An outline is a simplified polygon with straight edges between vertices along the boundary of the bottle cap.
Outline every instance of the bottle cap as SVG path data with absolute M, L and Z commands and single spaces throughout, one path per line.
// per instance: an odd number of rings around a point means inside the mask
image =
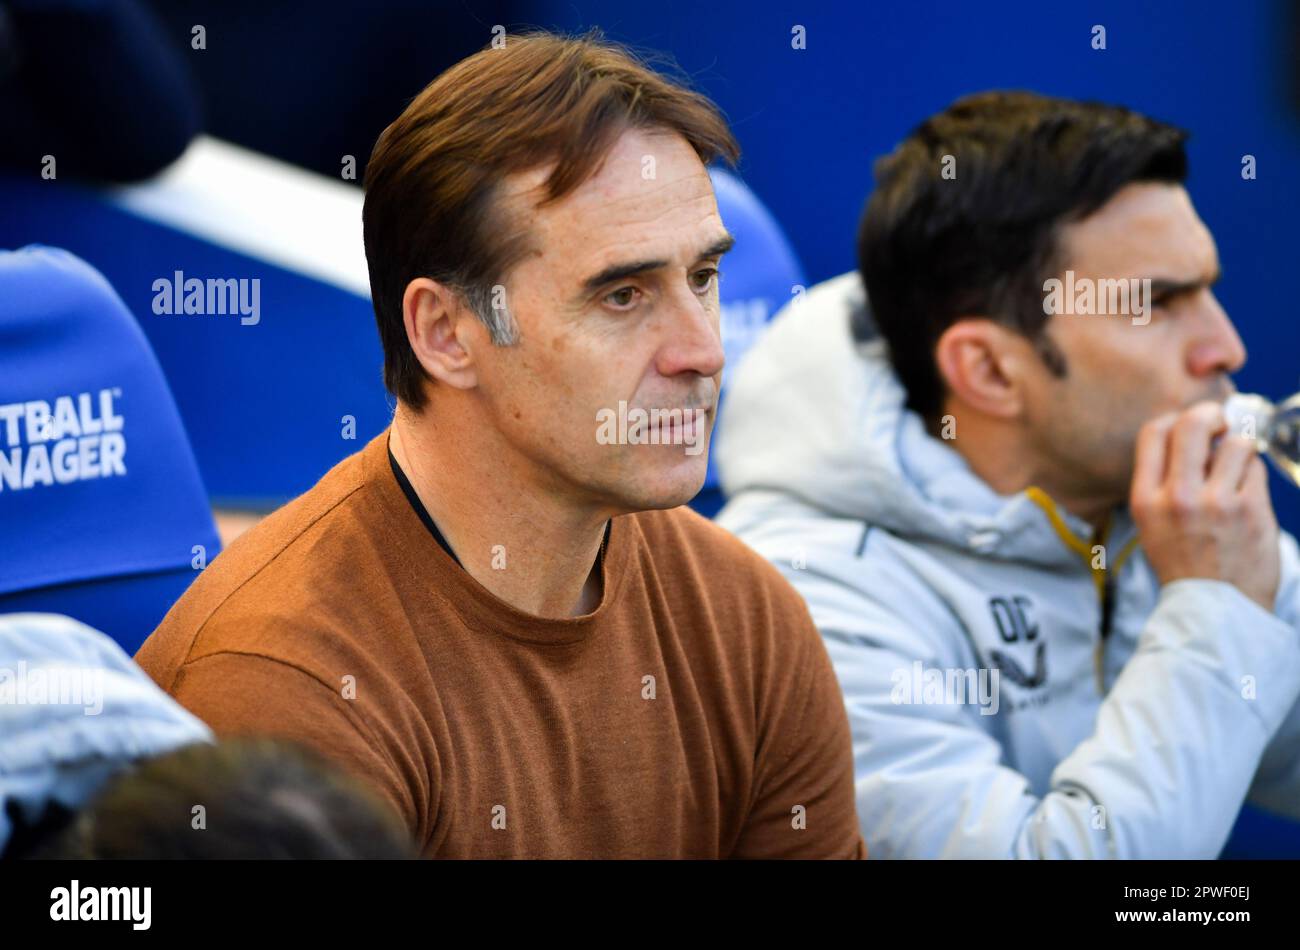
M 1230 431 L 1238 435 L 1255 440 L 1257 450 L 1264 451 L 1267 447 L 1267 434 L 1274 410 L 1272 403 L 1264 397 L 1255 394 L 1235 393 L 1224 402 L 1224 414 Z

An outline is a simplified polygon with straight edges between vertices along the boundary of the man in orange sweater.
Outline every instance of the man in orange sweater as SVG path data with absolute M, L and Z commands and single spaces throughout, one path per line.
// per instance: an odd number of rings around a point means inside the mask
M 304 741 L 374 783 L 406 820 L 425 855 L 457 857 L 865 857 L 855 813 L 851 749 L 842 697 L 822 643 L 797 593 L 755 553 L 682 506 L 702 485 L 722 366 L 716 270 L 732 240 L 721 223 L 705 164 L 719 156 L 733 162 L 739 150 L 715 107 L 604 41 L 533 34 L 475 54 L 435 80 L 380 137 L 367 170 L 364 232 L 387 384 L 399 401 L 391 427 L 306 493 L 239 539 L 209 567 L 142 648 L 136 659 L 167 690 L 220 733 L 268 733 Z

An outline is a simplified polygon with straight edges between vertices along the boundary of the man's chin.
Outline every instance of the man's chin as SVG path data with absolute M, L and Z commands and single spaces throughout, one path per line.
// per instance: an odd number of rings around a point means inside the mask
M 674 508 L 688 503 L 696 496 L 704 485 L 707 469 L 706 464 L 700 464 L 697 471 L 676 471 L 661 473 L 663 477 L 652 479 L 643 477 L 627 499 L 630 510 L 661 510 Z

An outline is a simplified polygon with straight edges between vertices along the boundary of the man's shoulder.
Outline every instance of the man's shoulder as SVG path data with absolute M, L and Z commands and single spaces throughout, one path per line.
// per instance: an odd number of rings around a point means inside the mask
M 235 592 L 253 577 L 265 572 L 286 573 L 303 566 L 295 549 L 310 546 L 318 563 L 332 550 L 354 546 L 356 536 L 367 523 L 364 514 L 368 483 L 364 472 L 364 451 L 350 456 L 337 464 L 312 488 L 275 511 L 239 537 L 205 570 L 192 589 L 204 599 L 221 600 Z
M 346 590 L 382 556 L 382 526 L 376 524 L 365 462 L 366 449 L 341 461 L 307 492 L 294 499 L 244 533 L 206 567 L 142 647 L 136 659 L 165 686 L 167 673 L 200 656 L 223 652 L 246 652 L 290 663 L 297 656 L 310 656 L 314 645 L 299 638 L 309 630 L 328 635 L 330 605 L 349 599 L 329 597 L 330 589 Z
M 814 551 L 820 561 L 829 557 L 859 561 L 870 554 L 866 541 L 878 542 L 886 537 L 894 537 L 887 530 L 863 520 L 829 512 L 790 492 L 780 489 L 755 488 L 742 491 L 731 497 L 717 516 L 717 523 L 770 561 L 806 559 Z
M 941 643 L 965 643 L 962 616 L 973 590 L 970 564 L 939 544 L 910 538 L 868 521 L 832 514 L 783 491 L 754 489 L 739 493 L 719 512 L 718 521 L 778 569 L 802 596 L 822 634 L 888 629 L 905 641 L 917 635 Z M 1024 565 L 1010 568 L 1023 577 Z

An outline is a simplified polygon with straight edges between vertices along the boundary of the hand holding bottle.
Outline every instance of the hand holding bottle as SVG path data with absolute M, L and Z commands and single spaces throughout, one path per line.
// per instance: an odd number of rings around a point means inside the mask
M 1229 431 L 1222 404 L 1204 401 L 1184 411 L 1166 414 L 1147 423 L 1139 433 L 1130 504 L 1144 550 L 1162 585 L 1182 578 L 1209 578 L 1229 582 L 1267 610 L 1272 611 L 1280 576 L 1277 524 L 1268 491 L 1266 470 L 1254 441 Z

